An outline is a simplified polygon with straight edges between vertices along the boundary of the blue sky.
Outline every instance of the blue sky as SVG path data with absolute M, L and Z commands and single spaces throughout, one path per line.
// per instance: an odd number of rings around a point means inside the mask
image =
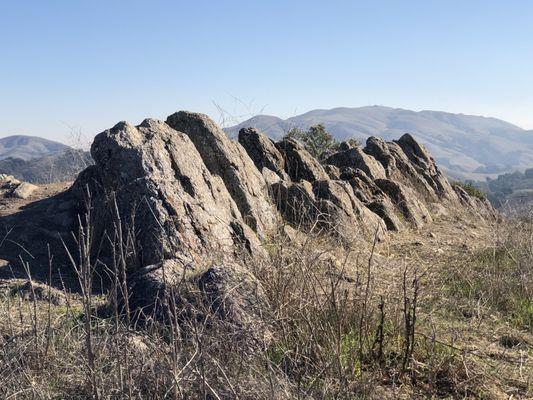
M 179 109 L 204 112 L 219 120 L 218 105 L 227 111 L 226 118 L 243 119 L 259 112 L 287 117 L 313 109 L 377 104 L 417 110 L 428 109 L 493 116 L 533 129 L 533 1 L 311 1 L 201 1 L 53 1 L 0 1 L 0 135 L 29 134 L 67 141 L 72 127 L 90 137 L 122 120 L 138 123 L 146 117 L 162 118 Z

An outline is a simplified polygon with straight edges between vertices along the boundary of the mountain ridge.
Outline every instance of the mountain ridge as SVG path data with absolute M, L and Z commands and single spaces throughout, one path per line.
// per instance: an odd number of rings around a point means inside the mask
M 493 117 L 489 117 L 429 110 L 413 111 L 405 109 L 373 105 L 361 107 L 338 107 L 330 109 L 317 109 L 285 119 L 274 116 L 262 115 L 257 116 L 225 130 L 233 138 L 241 128 L 250 126 L 262 130 L 274 139 L 278 139 L 289 129 L 295 127 L 304 129 L 316 123 L 323 123 L 336 139 L 343 140 L 353 137 L 365 139 L 371 136 L 377 136 L 390 140 L 399 135 L 408 132 L 413 134 L 429 149 L 449 176 L 464 179 L 482 179 L 517 170 L 524 170 L 533 164 L 533 133 L 511 123 Z
M 69 146 L 59 142 L 36 136 L 24 135 L 11 135 L 0 138 L 0 160 L 7 159 L 7 158 L 20 159 L 27 161 L 36 158 L 57 154 L 68 149 Z

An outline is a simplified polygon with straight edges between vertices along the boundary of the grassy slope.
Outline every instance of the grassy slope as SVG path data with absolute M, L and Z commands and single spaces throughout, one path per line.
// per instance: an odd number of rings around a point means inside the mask
M 322 237 L 304 238 L 291 231 L 292 241 L 283 233 L 267 244 L 273 260 L 267 264 L 253 264 L 253 271 L 265 287 L 272 308 L 264 314 L 273 327 L 274 338 L 259 352 L 241 348 L 230 340 L 231 333 L 216 324 L 194 326 L 194 336 L 178 340 L 179 331 L 154 325 L 136 330 L 127 327 L 120 319 L 92 316 L 90 328 L 95 367 L 90 367 L 87 349 L 87 326 L 80 295 L 48 291 L 47 286 L 27 287 L 20 291 L 16 289 L 22 281 L 3 281 L 0 299 L 0 397 L 5 398 L 89 398 L 96 390 L 101 398 L 181 398 L 195 391 L 200 398 L 283 398 L 286 393 L 300 393 L 301 398 L 443 398 L 524 399 L 533 397 L 533 314 L 531 293 L 533 253 L 532 247 L 533 223 L 529 221 L 496 224 L 486 224 L 479 219 L 459 215 L 442 217 L 420 231 L 392 234 L 373 248 L 371 242 L 340 246 L 336 241 Z M 105 302 L 105 298 L 94 298 L 93 304 Z M 34 293 L 40 300 L 31 302 Z

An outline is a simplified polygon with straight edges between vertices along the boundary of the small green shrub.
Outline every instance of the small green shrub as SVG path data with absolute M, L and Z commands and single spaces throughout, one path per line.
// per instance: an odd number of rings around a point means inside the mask
M 467 182 L 464 182 L 456 181 L 452 184 L 461 188 L 466 191 L 469 195 L 477 198 L 483 200 L 487 197 L 485 193 L 471 183 Z
M 320 160 L 324 159 L 332 152 L 338 149 L 339 144 L 327 130 L 323 124 L 318 124 L 311 127 L 307 131 L 297 128 L 292 128 L 286 133 L 285 137 L 295 139 L 301 142 L 310 154 Z

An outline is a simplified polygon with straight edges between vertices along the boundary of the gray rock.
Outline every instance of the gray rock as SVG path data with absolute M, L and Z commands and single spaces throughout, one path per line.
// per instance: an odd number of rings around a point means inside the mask
M 434 161 L 425 148 L 418 143 L 411 135 L 405 134 L 398 141 L 392 142 L 386 142 L 381 139 L 372 137 L 367 140 L 366 153 L 370 154 L 382 163 L 386 172 L 387 178 L 404 184 L 412 188 L 418 193 L 422 200 L 428 203 L 438 202 L 443 200 L 457 203 L 458 199 L 447 179 L 440 171 L 437 167 Z
M 340 168 L 347 167 L 364 171 L 371 179 L 382 179 L 386 177 L 384 167 L 375 158 L 365 153 L 360 147 L 351 147 L 346 150 L 337 152 L 326 159 L 325 163 L 334 165 Z
M 263 288 L 258 280 L 245 268 L 237 264 L 225 264 L 211 266 L 199 279 L 198 285 L 210 310 L 222 320 L 245 332 L 247 338 L 253 338 L 261 343 L 267 342 L 271 336 L 267 325 L 269 309 L 268 299 Z
M 385 193 L 375 184 L 373 180 L 368 177 L 363 171 L 358 169 L 354 170 L 350 168 L 344 168 L 340 178 L 347 181 L 352 187 L 358 198 L 366 204 L 371 202 L 377 199 L 382 199 L 386 198 Z
M 266 183 L 260 172 L 256 167 L 244 148 L 238 143 L 231 141 L 226 135 L 210 118 L 203 114 L 181 111 L 169 116 L 166 121 L 169 126 L 178 131 L 186 134 L 194 144 L 204 163 L 211 174 L 221 178 L 227 190 L 237 205 L 244 220 L 260 237 L 264 237 L 276 228 L 277 220 L 275 210 L 268 197 Z
M 188 259 L 195 259 L 215 251 L 224 254 L 232 254 L 237 246 L 252 252 L 261 249 L 256 236 L 244 222 L 240 212 L 221 179 L 210 173 L 189 137 L 156 120 L 146 120 L 137 127 L 123 122 L 96 136 L 91 151 L 96 164 L 84 171 L 73 186 L 73 190 L 80 199 L 87 186 L 92 193 L 92 210 L 96 225 L 97 236 L 106 231 L 112 236 L 118 223 L 115 208 L 119 211 L 124 232 L 134 229 L 138 254 L 137 265 L 141 267 L 159 262 L 164 259 L 172 259 L 180 255 Z
M 369 209 L 380 217 L 385 223 L 387 230 L 392 231 L 400 231 L 404 229 L 404 225 L 403 224 L 396 214 L 396 210 L 388 198 L 380 200 L 375 200 L 366 205 Z
M 286 171 L 292 180 L 297 181 L 305 180 L 309 182 L 313 182 L 317 180 L 322 180 L 330 178 L 322 166 L 300 143 L 293 139 L 289 138 L 285 138 L 275 144 L 277 149 L 282 153 L 285 159 L 285 167 Z
M 245 268 L 235 263 L 225 263 L 213 265 L 202 273 L 196 272 L 193 266 L 184 264 L 179 260 L 165 260 L 164 262 L 142 268 L 131 276 L 129 288 L 130 294 L 129 305 L 136 320 L 154 320 L 166 322 L 176 320 L 182 327 L 185 334 L 191 334 L 190 326 L 198 323 L 211 325 L 215 323 L 217 327 L 229 330 L 240 345 L 263 345 L 272 337 L 268 325 L 268 299 L 259 281 Z
M 327 164 L 323 166 L 323 167 L 330 179 L 336 180 L 340 180 L 341 178 L 341 170 L 337 167 L 333 165 L 329 164 Z
M 408 158 L 419 172 L 433 189 L 438 197 L 442 199 L 448 199 L 453 201 L 457 201 L 457 196 L 449 182 L 439 169 L 434 160 L 426 149 L 420 144 L 409 134 L 405 134 L 395 143 L 398 143 Z
M 271 139 L 254 128 L 244 128 L 239 131 L 238 138 L 239 143 L 244 147 L 250 157 L 253 161 L 257 168 L 261 171 L 265 168 L 267 168 L 274 172 L 283 180 L 287 180 L 288 176 L 285 172 L 285 161 L 282 155 L 275 146 Z
M 469 195 L 463 188 L 458 185 L 451 186 L 458 197 L 460 203 L 468 210 L 475 213 L 480 217 L 484 218 L 495 219 L 499 217 L 497 212 L 487 199 L 482 199 Z
M 408 187 L 398 182 L 386 179 L 379 179 L 374 182 L 391 200 L 395 207 L 399 209 L 407 220 L 412 223 L 415 228 L 418 228 L 431 221 L 432 219 L 430 214 L 424 203 L 418 200 L 415 192 Z
M 37 186 L 34 185 L 26 182 L 22 182 L 13 190 L 11 195 L 14 197 L 22 199 L 26 199 L 31 196 L 34 191 L 37 190 Z
M 367 237 L 372 237 L 377 231 L 381 234 L 385 227 L 383 222 L 380 217 L 370 211 L 355 195 L 350 184 L 344 181 L 324 180 L 313 182 L 313 191 L 317 199 L 329 202 L 337 208 L 333 210 L 327 202 L 320 207 L 324 214 L 330 214 L 329 225 L 334 226 L 340 235 L 349 239 L 361 234 Z
M 315 197 L 312 186 L 309 182 L 305 181 L 297 182 L 287 182 L 281 181 L 271 186 L 273 199 L 279 211 L 285 220 L 295 226 L 303 228 L 307 228 L 313 225 L 316 220 L 318 211 Z

